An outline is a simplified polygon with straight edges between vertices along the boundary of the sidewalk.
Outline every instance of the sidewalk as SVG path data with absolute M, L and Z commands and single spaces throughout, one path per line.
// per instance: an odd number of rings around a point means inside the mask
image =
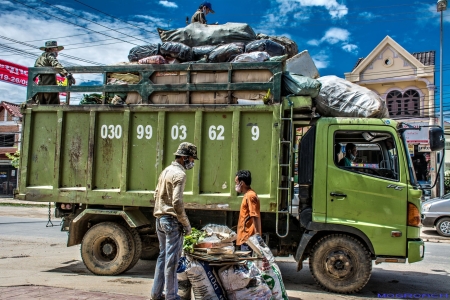
M 0 287 L 0 299 L 29 300 L 29 299 L 58 300 L 63 298 L 70 299 L 78 299 L 101 300 L 126 300 L 130 299 L 135 300 L 143 300 L 150 299 L 146 297 L 100 292 L 90 292 L 72 289 L 46 286 L 24 285 L 20 286 Z
M 428 242 L 443 243 L 450 243 L 450 237 L 446 237 L 440 236 L 434 228 L 426 228 L 422 227 L 421 233 L 421 237 L 424 241 Z M 0 206 L 8 206 L 9 204 L 12 206 L 23 206 L 36 207 L 48 208 L 48 202 L 34 202 L 28 201 L 16 200 L 12 198 L 0 198 Z M 53 211 L 53 202 L 52 204 L 52 213 Z

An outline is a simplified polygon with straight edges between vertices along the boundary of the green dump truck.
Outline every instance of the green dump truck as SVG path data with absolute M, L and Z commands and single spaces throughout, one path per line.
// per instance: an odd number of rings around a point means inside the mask
M 305 108 L 311 109 L 311 97 L 281 97 L 282 64 L 278 62 L 222 64 L 138 65 L 67 68 L 72 73 L 99 73 L 104 75 L 104 84 L 89 86 L 37 86 L 31 79 L 38 74 L 53 73 L 51 68 L 29 68 L 28 99 L 38 92 L 137 93 L 142 97 L 142 104 L 128 105 L 27 105 L 23 107 L 23 140 L 21 149 L 20 182 L 16 197 L 24 200 L 56 203 L 55 215 L 62 218 L 62 231 L 68 231 L 68 246 L 81 245 L 81 257 L 90 272 L 101 275 L 116 275 L 131 269 L 139 259 L 155 259 L 159 252 L 152 213 L 154 192 L 159 173 L 174 159 L 173 153 L 181 141 L 197 144 L 200 159 L 188 174 L 184 198 L 186 210 L 193 227 L 200 228 L 208 223 L 223 224 L 233 228 L 237 223 L 242 196 L 234 191 L 234 179 L 237 169 L 249 169 L 253 175 L 253 187 L 260 197 L 264 238 L 274 254 L 281 256 L 294 255 L 299 271 L 308 257 L 310 271 L 320 287 L 334 292 L 350 293 L 360 290 L 369 280 L 373 262 L 411 263 L 423 260 L 424 244 L 420 237 L 420 198 L 422 193 L 417 184 L 403 132 L 409 129 L 388 119 L 318 118 Z M 347 168 L 339 165 L 340 147 L 352 142 L 358 146 L 358 160 Z M 127 73 L 139 75 L 139 82 L 127 85 L 108 85 L 107 80 L 112 73 Z M 236 98 L 250 99 L 253 94 L 266 94 L 270 88 L 272 98 L 268 105 L 237 105 Z M 432 150 L 443 149 L 443 134 L 441 128 L 421 128 L 429 131 Z

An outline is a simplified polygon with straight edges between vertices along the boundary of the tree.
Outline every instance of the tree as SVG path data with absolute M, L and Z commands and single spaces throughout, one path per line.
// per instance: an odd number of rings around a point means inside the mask
M 16 168 L 19 168 L 20 152 L 18 149 L 14 154 L 6 153 L 5 154 L 11 161 L 11 165 Z

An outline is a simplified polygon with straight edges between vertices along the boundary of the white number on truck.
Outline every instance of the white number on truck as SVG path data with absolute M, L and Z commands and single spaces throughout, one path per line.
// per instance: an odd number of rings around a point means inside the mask
M 171 132 L 171 136 L 173 140 L 178 140 L 176 139 L 185 140 L 187 137 L 187 129 L 185 125 L 181 125 L 181 126 L 174 125 L 172 128 Z
M 152 126 L 150 125 L 145 126 L 145 129 L 143 125 L 138 125 L 137 128 L 137 138 L 140 139 L 141 139 L 145 136 L 146 139 L 151 139 L 152 137 Z
M 210 140 L 223 140 L 225 139 L 223 135 L 225 130 L 223 125 L 216 126 L 212 125 L 209 129 L 209 136 Z
M 256 141 L 257 140 L 259 139 L 259 127 L 257 126 L 252 126 L 251 132 L 252 134 L 252 140 Z
M 101 128 L 101 138 L 104 139 L 112 139 L 117 138 L 115 139 L 120 139 L 122 135 L 122 129 L 121 125 L 115 125 L 117 126 L 111 125 L 102 125 Z

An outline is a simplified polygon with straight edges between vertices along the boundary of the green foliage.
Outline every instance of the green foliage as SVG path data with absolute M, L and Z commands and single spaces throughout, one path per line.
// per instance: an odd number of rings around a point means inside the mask
M 81 105 L 88 104 L 102 104 L 103 96 L 102 94 L 94 93 L 90 94 L 83 94 L 83 97 L 79 104 Z
M 20 152 L 18 149 L 14 154 L 6 153 L 5 154 L 11 161 L 11 165 L 16 168 L 19 168 Z
M 190 235 L 188 235 L 184 236 L 183 245 L 183 250 L 188 253 L 190 253 L 194 252 L 194 246 L 206 236 L 206 233 L 200 230 L 198 230 L 194 228 L 192 228 L 192 231 Z

